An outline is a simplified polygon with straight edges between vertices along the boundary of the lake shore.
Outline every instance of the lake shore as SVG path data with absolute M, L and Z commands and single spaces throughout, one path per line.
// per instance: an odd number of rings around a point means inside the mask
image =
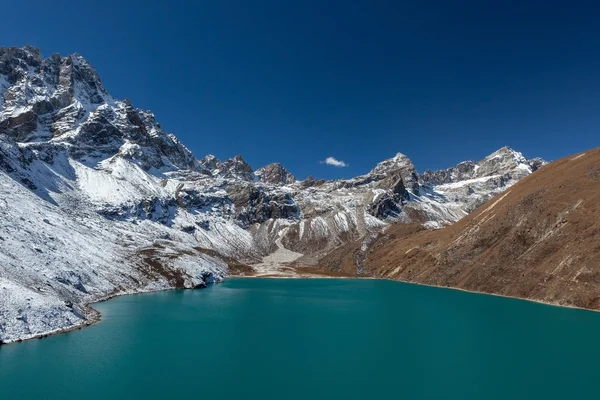
M 472 290 L 457 287 L 434 285 L 412 281 L 384 278 L 372 278 L 375 279 L 380 279 L 390 281 L 416 285 L 433 288 L 447 289 L 462 292 L 480 295 L 485 295 L 509 299 L 531 302 L 548 306 L 566 308 L 570 309 L 587 311 L 596 313 L 600 313 L 600 310 L 589 308 L 580 307 L 568 304 L 562 304 L 538 299 L 505 295 L 495 293 Z
M 348 274 L 331 272 L 314 267 L 294 267 L 282 266 L 280 270 L 271 272 L 264 274 L 234 274 L 228 275 L 225 279 L 229 278 L 266 279 L 355 279 L 382 280 L 422 286 L 431 288 L 446 289 L 480 295 L 486 295 L 509 299 L 525 301 L 555 307 L 559 307 L 598 313 L 600 310 L 580 307 L 569 304 L 563 304 L 530 298 L 512 296 L 448 286 L 442 286 L 404 280 L 365 276 L 352 276 Z M 83 320 L 79 323 L 70 326 L 2 342 L 0 346 L 23 342 L 24 340 L 42 339 L 47 337 L 82 329 L 101 321 L 102 317 L 101 313 L 92 306 L 117 297 L 128 295 L 149 293 L 172 290 L 187 290 L 195 288 L 184 289 L 172 287 L 173 288 L 166 288 L 147 290 L 135 290 L 118 293 L 113 293 L 93 302 L 85 304 L 85 309 L 86 320 Z
M 6 398 L 79 398 L 90 392 L 90 400 L 121 396 L 125 392 L 128 397 L 165 398 L 173 389 L 172 382 L 202 380 L 213 383 L 211 397 L 233 399 L 258 394 L 268 399 L 287 398 L 301 400 L 311 396 L 318 399 L 337 398 L 343 389 L 344 398 L 385 398 L 400 395 L 410 398 L 492 399 L 567 398 L 569 393 L 594 393 L 594 383 L 600 374 L 594 367 L 600 353 L 600 345 L 594 341 L 594 333 L 600 329 L 600 318 L 595 314 L 533 304 L 373 279 L 229 279 L 204 291 L 169 291 L 118 298 L 93 306 L 102 313 L 102 321 L 89 329 L 0 349 L 0 378 Z M 464 376 L 469 376 L 469 389 L 465 391 Z M 26 384 L 36 375 L 35 385 Z M 358 390 L 354 382 L 365 382 Z M 441 384 L 430 386 L 432 379 Z M 297 393 L 300 386 L 306 393 Z
M 12 340 L 0 342 L 0 346 L 18 343 L 29 340 L 36 339 L 43 339 L 52 336 L 64 333 L 68 333 L 77 330 L 83 329 L 101 321 L 102 317 L 101 313 L 92 306 L 95 304 L 102 303 L 117 297 L 139 294 L 151 293 L 174 290 L 182 290 L 197 289 L 195 288 L 187 288 L 183 289 L 174 287 L 167 287 L 163 288 L 147 290 L 148 289 L 133 290 L 109 294 L 99 299 L 83 305 L 85 309 L 84 313 L 87 318 L 78 323 L 65 327 L 29 335 Z
M 318 268 L 306 267 L 295 267 L 289 269 L 294 271 L 288 275 L 284 274 L 278 274 L 274 273 L 262 275 L 233 275 L 230 277 L 243 278 L 262 278 L 285 279 L 300 279 L 304 278 L 311 279 L 365 279 L 382 280 L 394 282 L 398 282 L 440 289 L 446 289 L 481 295 L 486 295 L 510 299 L 526 301 L 549 306 L 588 311 L 598 313 L 600 310 L 590 308 L 580 307 L 570 304 L 563 304 L 556 302 L 552 302 L 539 299 L 506 295 L 496 293 L 465 289 L 459 287 L 436 285 L 428 284 L 416 281 L 412 281 L 399 279 L 394 279 L 382 277 L 362 276 L 352 276 L 348 274 L 340 273 L 336 273 L 329 271 L 320 270 L 320 274 Z M 306 273 L 301 270 L 307 269 Z

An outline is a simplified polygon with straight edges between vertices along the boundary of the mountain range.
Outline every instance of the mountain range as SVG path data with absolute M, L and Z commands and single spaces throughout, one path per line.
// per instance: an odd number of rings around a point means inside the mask
M 600 267 L 598 262 L 600 252 L 600 147 L 555 161 L 522 180 L 456 223 L 439 230 L 427 230 L 416 224 L 396 224 L 380 234 L 364 248 L 362 242 L 349 243 L 331 252 L 321 263 L 324 268 L 353 274 L 359 267 L 370 276 L 400 280 L 437 286 L 445 286 L 467 290 L 535 300 L 558 305 L 600 310 Z
M 96 70 L 80 55 L 41 57 L 39 49 L 28 46 L 21 48 L 0 48 L 0 262 L 0 341 L 7 342 L 39 336 L 91 323 L 99 317 L 89 304 L 115 295 L 172 288 L 194 288 L 218 281 L 231 273 L 260 276 L 296 274 L 326 266 L 328 270 L 359 276 L 407 277 L 405 269 L 376 268 L 371 251 L 407 231 L 425 238 L 469 223 L 481 213 L 482 205 L 519 182 L 535 182 L 536 171 L 547 163 L 540 158 L 529 159 L 506 146 L 478 161 L 466 161 L 448 169 L 419 173 L 407 156 L 401 153 L 374 166 L 368 173 L 351 179 L 323 180 L 311 177 L 299 181 L 281 163 L 273 163 L 255 170 L 240 155 L 223 161 L 210 154 L 198 160 L 173 134 L 165 132 L 151 112 L 135 108 L 131 101 L 114 99 L 105 89 Z M 443 284 L 455 281 L 432 278 L 426 282 Z

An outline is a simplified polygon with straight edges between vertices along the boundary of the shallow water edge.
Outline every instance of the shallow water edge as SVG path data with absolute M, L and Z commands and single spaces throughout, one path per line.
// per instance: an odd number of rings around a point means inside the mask
M 580 307 L 568 304 L 561 304 L 535 299 L 512 296 L 448 286 L 442 286 L 410 281 L 377 277 L 359 276 L 349 276 L 328 274 L 306 273 L 299 272 L 297 268 L 293 274 L 240 275 L 230 275 L 225 278 L 264 279 L 343 279 L 374 280 L 389 281 L 440 289 L 445 289 L 479 295 L 485 295 L 509 299 L 531 302 L 548 306 L 579 310 L 598 313 L 600 310 Z M 173 287 L 153 290 L 134 290 L 111 294 L 99 300 L 85 305 L 88 319 L 77 324 L 67 327 L 49 331 L 9 341 L 0 342 L 0 346 L 5 345 L 19 343 L 26 340 L 37 339 L 42 339 L 51 336 L 82 329 L 102 320 L 102 313 L 93 307 L 94 304 L 102 303 L 117 297 L 137 294 L 152 293 L 176 290 L 201 290 L 204 288 L 186 288 L 182 289 Z M 223 281 L 209 284 L 210 285 L 219 284 Z

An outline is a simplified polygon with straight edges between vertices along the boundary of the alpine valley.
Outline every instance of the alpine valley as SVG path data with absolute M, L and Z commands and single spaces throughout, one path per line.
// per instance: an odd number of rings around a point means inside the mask
M 93 322 L 99 316 L 88 304 L 117 295 L 173 288 L 193 288 L 224 279 L 228 274 L 266 276 L 305 275 L 342 272 L 350 276 L 380 276 L 410 280 L 408 267 L 392 265 L 377 270 L 371 253 L 375 244 L 382 258 L 404 263 L 410 252 L 415 251 L 419 265 L 425 265 L 426 253 L 410 249 L 427 246 L 427 236 L 440 232 L 544 165 L 543 159 L 525 159 L 522 154 L 505 146 L 478 162 L 466 161 L 446 170 L 417 172 L 411 160 L 401 153 L 376 165 L 370 172 L 352 179 L 328 181 L 310 178 L 300 181 L 277 162 L 255 170 L 240 156 L 222 161 L 211 155 L 198 160 L 175 136 L 164 131 L 151 112 L 135 108 L 131 102 L 114 99 L 104 88 L 96 70 L 80 55 L 41 57 L 38 48 L 0 48 L 0 342 L 10 342 L 65 330 Z M 409 246 L 397 242 L 402 235 L 396 232 L 389 244 L 403 253 L 390 258 L 385 249 L 386 233 L 401 229 L 413 229 L 419 237 Z M 474 230 L 500 208 L 493 205 L 465 223 Z M 460 280 L 435 271 L 429 273 L 433 283 L 453 284 Z M 437 246 L 457 243 L 460 234 Z

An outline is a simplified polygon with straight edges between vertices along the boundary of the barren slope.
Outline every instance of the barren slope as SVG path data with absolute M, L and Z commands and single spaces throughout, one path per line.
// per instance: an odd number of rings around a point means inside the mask
M 369 243 L 357 243 L 339 250 L 323 261 L 326 267 L 334 269 L 340 266 L 345 271 L 414 282 L 527 298 L 558 304 L 600 309 L 600 147 L 549 164 L 516 184 L 506 192 L 497 196 L 455 224 L 439 230 L 431 231 L 416 226 L 394 225 Z

